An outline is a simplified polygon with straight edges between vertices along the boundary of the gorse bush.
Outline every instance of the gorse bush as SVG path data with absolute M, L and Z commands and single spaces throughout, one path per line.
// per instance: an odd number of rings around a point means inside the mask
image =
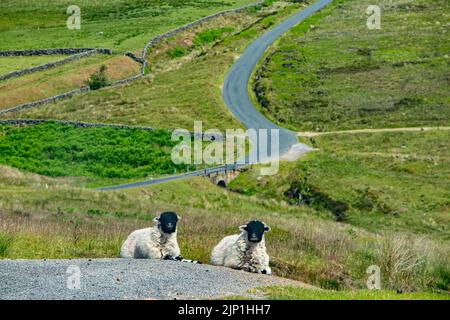
M 107 73 L 107 67 L 106 65 L 102 65 L 98 71 L 91 75 L 89 79 L 86 83 L 92 91 L 93 90 L 97 90 L 103 87 L 110 85 L 110 81 L 108 80 Z

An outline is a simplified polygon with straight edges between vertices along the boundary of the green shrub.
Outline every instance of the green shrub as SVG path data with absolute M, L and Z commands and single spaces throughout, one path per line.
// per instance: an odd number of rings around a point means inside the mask
M 179 58 L 187 54 L 187 52 L 186 48 L 182 47 L 175 47 L 175 48 L 169 51 L 168 53 L 171 58 Z
M 271 6 L 275 1 L 276 3 L 276 0 L 265 0 L 262 4 L 263 7 L 267 7 Z
M 88 85 L 91 90 L 97 90 L 103 87 L 110 85 L 110 82 L 107 77 L 106 70 L 107 72 L 107 67 L 106 65 L 102 65 L 98 71 L 91 75 L 89 79 L 86 84 Z
M 448 257 L 444 258 L 441 258 L 441 261 L 433 261 L 427 271 L 427 275 L 430 279 L 430 283 L 425 283 L 426 286 L 449 292 L 450 292 L 450 268 L 449 261 Z
M 8 253 L 8 249 L 9 250 L 12 243 L 12 237 L 9 236 L 4 234 L 0 234 L 0 258 L 6 257 Z
M 225 27 L 223 28 L 206 30 L 201 32 L 197 33 L 193 41 L 194 45 L 199 46 L 205 45 L 205 44 L 213 42 L 221 38 L 224 33 L 229 33 L 233 31 L 234 29 L 230 27 Z

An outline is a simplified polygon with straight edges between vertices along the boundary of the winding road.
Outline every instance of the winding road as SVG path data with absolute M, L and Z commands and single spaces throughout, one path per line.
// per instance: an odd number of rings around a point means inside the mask
M 295 14 L 273 28 L 249 45 L 239 59 L 235 62 L 225 80 L 223 91 L 223 99 L 230 110 L 243 125 L 248 129 L 268 129 L 268 141 L 271 141 L 271 129 L 279 129 L 279 156 L 290 154 L 288 158 L 295 158 L 300 155 L 312 150 L 312 148 L 304 144 L 298 143 L 297 133 L 281 127 L 273 123 L 262 115 L 253 104 L 249 96 L 248 87 L 251 75 L 258 62 L 263 56 L 267 49 L 271 45 L 285 33 L 297 24 L 304 20 L 327 5 L 333 0 L 320 0 Z M 171 176 L 107 187 L 96 189 L 101 191 L 118 190 L 157 184 L 165 182 L 189 178 L 189 177 L 206 175 L 207 173 L 220 172 L 227 170 L 225 166 L 210 169 L 197 171 Z M 274 156 L 269 148 L 266 158 L 261 158 L 257 148 L 253 148 L 252 153 L 245 159 L 245 164 L 254 163 L 248 159 L 257 159 L 257 162 L 266 162 Z M 253 146 L 258 146 L 258 141 L 251 141 Z
M 333 0 L 320 0 L 287 19 L 266 33 L 249 45 L 245 51 L 232 67 L 224 83 L 223 96 L 224 100 L 231 111 L 246 128 L 258 130 L 259 129 L 279 129 L 279 154 L 284 155 L 295 145 L 300 145 L 302 150 L 307 151 L 312 149 L 306 145 L 298 144 L 297 133 L 281 127 L 271 122 L 260 113 L 251 101 L 248 90 L 248 86 L 250 79 L 252 73 L 268 48 L 285 33 L 297 24 L 328 5 Z

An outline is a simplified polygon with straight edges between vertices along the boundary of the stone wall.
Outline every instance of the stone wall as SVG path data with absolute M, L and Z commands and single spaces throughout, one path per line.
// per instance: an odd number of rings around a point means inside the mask
M 131 77 L 119 80 L 111 84 L 110 86 L 116 86 L 125 84 L 130 83 L 142 77 L 143 75 L 139 73 L 140 74 L 134 75 L 136 76 L 131 76 Z
M 88 51 L 96 50 L 100 54 L 112 55 L 112 50 L 103 48 L 54 48 L 50 49 L 41 49 L 19 50 L 14 50 L 0 51 L 0 56 L 6 57 L 15 56 L 37 56 L 58 55 L 70 55 L 82 53 Z
M 149 41 L 145 46 L 142 52 L 142 56 L 143 64 L 141 70 L 141 74 L 144 75 L 145 69 L 148 63 L 147 60 L 147 55 L 149 48 L 155 45 L 163 40 L 171 37 L 190 28 L 195 27 L 220 16 L 232 13 L 238 13 L 253 7 L 259 6 L 263 4 L 264 0 L 251 4 L 240 7 L 240 8 L 225 10 L 219 12 L 203 18 L 170 31 L 166 33 L 159 35 Z
M 133 129 L 146 130 L 150 131 L 155 129 L 154 128 L 139 126 L 135 126 L 116 124 L 96 123 L 92 123 L 76 121 L 53 120 L 31 119 L 9 119 L 5 120 L 0 120 L 0 124 L 21 125 L 34 125 L 46 123 L 51 122 L 85 128 L 94 127 L 109 127 L 121 129 Z
M 78 89 L 58 95 L 40 100 L 29 103 L 22 104 L 12 108 L 0 111 L 0 116 L 7 113 L 15 112 L 39 106 L 48 103 L 57 102 L 55 101 L 61 100 L 66 98 L 70 98 L 76 95 L 90 91 L 90 87 L 83 87 L 79 89 Z
M 142 126 L 138 126 L 119 124 L 98 123 L 94 123 L 77 121 L 53 120 L 35 119 L 8 119 L 4 120 L 0 120 L 0 124 L 19 125 L 35 125 L 52 122 L 61 124 L 66 125 L 70 125 L 83 128 L 98 127 L 108 127 L 120 129 L 135 129 L 149 131 L 155 130 L 155 128 L 148 127 Z M 207 134 L 203 133 L 202 135 L 191 132 L 191 136 L 192 135 L 198 138 L 202 137 L 202 138 L 210 140 L 214 137 L 214 141 L 220 141 L 217 137 L 212 134 Z M 166 129 L 170 132 L 172 130 Z
M 124 55 L 129 57 L 135 61 L 141 64 L 145 63 L 144 62 L 144 58 L 143 60 L 142 58 L 135 55 L 134 53 L 130 52 L 126 52 Z
M 72 62 L 88 56 L 94 55 L 98 53 L 97 49 L 93 49 L 93 50 L 81 52 L 81 53 L 74 54 L 64 59 L 59 60 L 55 61 L 45 64 L 26 69 L 16 71 L 5 74 L 0 76 L 0 81 L 18 77 L 36 72 L 46 70 L 52 68 Z

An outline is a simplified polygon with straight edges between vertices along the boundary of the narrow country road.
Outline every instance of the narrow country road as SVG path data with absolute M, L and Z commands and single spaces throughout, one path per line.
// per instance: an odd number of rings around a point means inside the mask
M 260 275 L 219 267 L 170 261 L 139 259 L 78 259 L 74 260 L 0 260 L 0 300 L 19 299 L 99 299 L 103 300 L 126 299 L 204 299 L 219 298 L 229 296 L 248 296 L 248 290 L 256 287 L 276 285 L 290 285 L 313 288 L 303 283 L 273 276 Z M 75 285 L 79 274 L 79 286 Z
M 332 2 L 332 0 L 320 0 L 315 3 L 287 19 L 266 33 L 249 45 L 241 57 L 234 64 L 225 81 L 223 91 L 223 97 L 228 107 L 237 118 L 249 129 L 278 129 L 280 142 L 279 149 L 279 154 L 283 155 L 287 153 L 289 149 L 298 143 L 296 132 L 290 131 L 280 127 L 270 121 L 261 114 L 253 104 L 250 99 L 248 90 L 248 86 L 250 79 L 252 73 L 268 48 L 271 45 L 279 38 L 297 24 L 310 16 Z M 310 150 L 310 147 L 303 145 L 304 152 Z

